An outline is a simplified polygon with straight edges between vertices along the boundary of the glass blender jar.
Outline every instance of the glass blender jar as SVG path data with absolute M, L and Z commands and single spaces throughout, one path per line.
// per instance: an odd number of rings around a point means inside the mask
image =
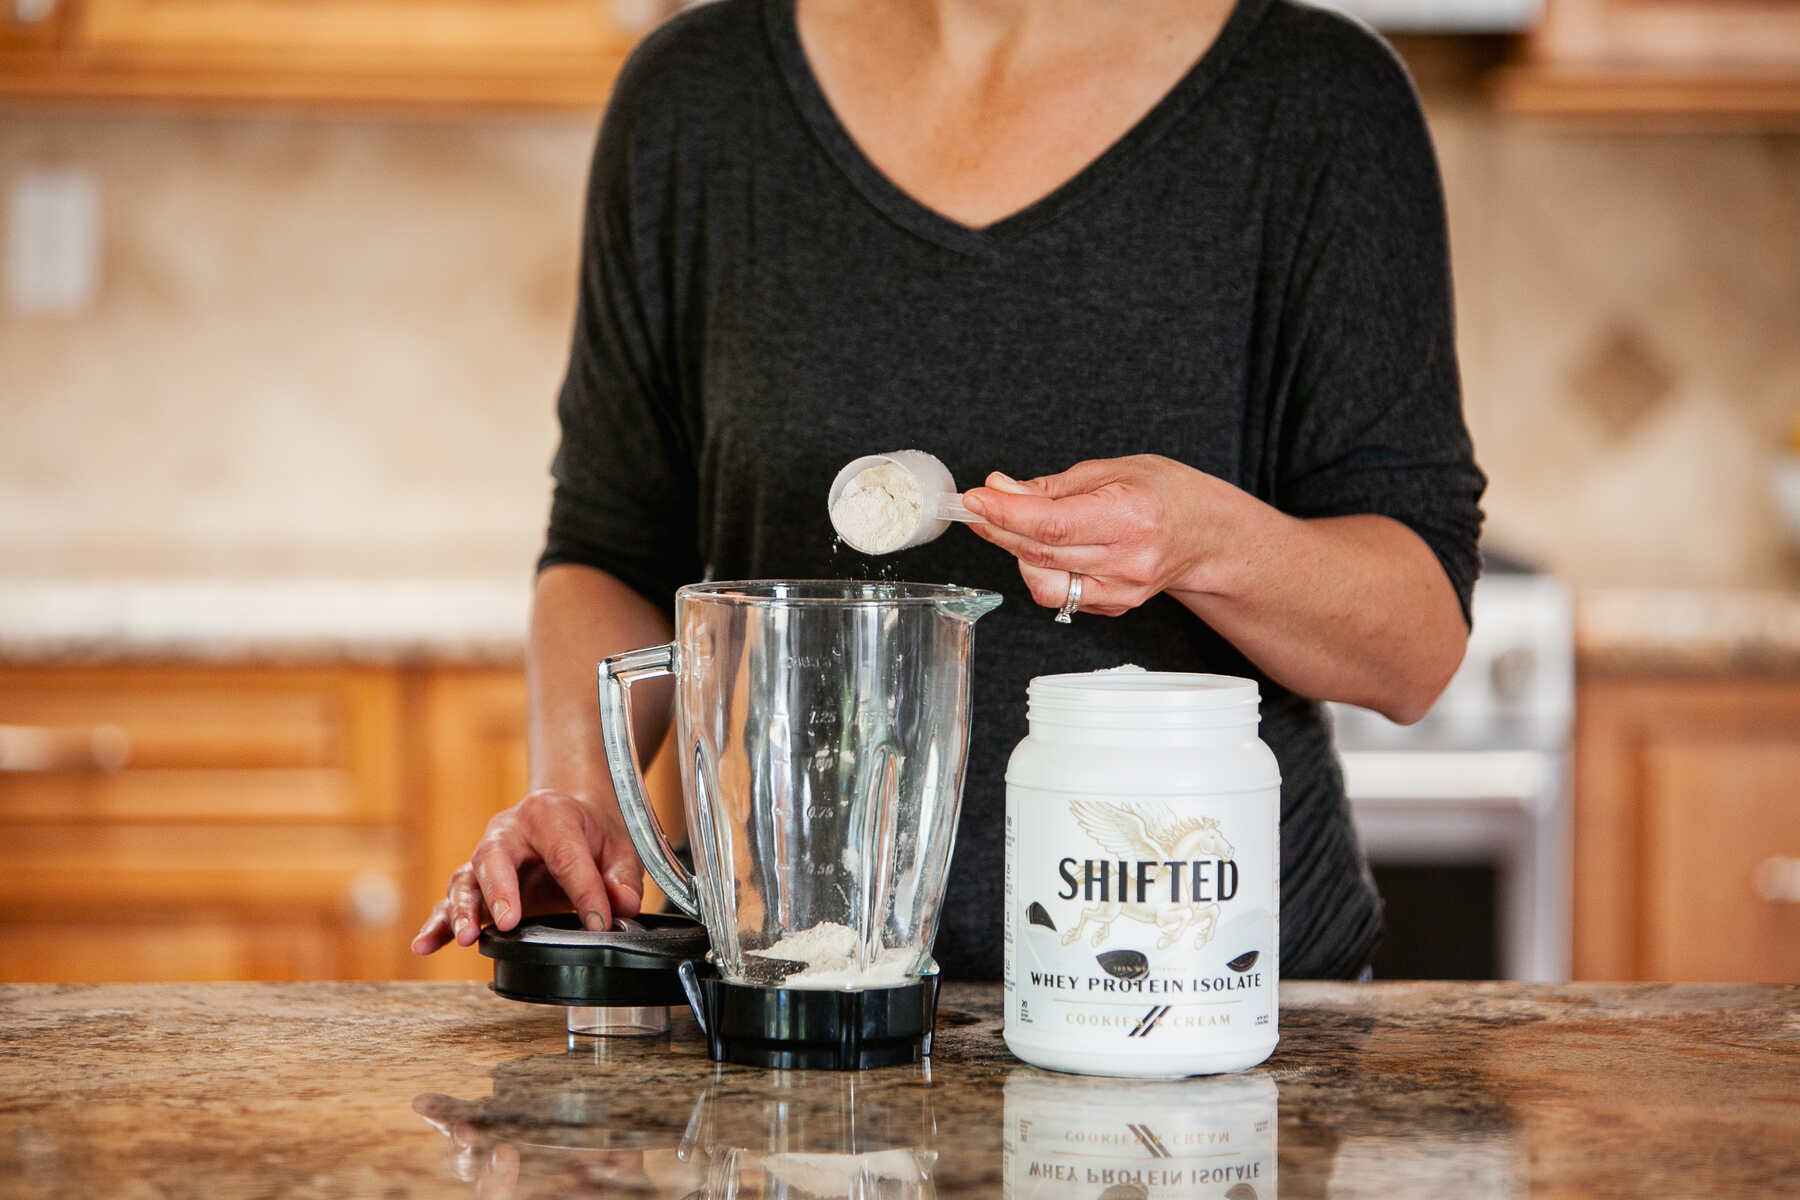
M 678 908 L 702 920 L 711 939 L 711 971 L 685 964 L 683 982 L 716 1059 L 777 1067 L 861 1067 L 913 1061 L 928 1054 L 938 981 L 930 955 L 957 825 L 970 719 L 969 662 L 974 621 L 1001 603 L 997 593 L 950 586 L 885 582 L 755 581 L 691 584 L 676 593 L 674 642 L 610 657 L 599 666 L 600 716 L 612 777 L 626 825 L 647 871 Z M 628 689 L 636 680 L 674 675 L 676 736 L 693 869 L 683 867 L 646 800 L 630 725 Z

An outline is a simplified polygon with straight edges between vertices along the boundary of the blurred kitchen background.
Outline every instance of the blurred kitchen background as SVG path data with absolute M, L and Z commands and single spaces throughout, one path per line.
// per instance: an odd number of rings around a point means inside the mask
M 522 634 L 574 297 L 581 193 L 596 119 L 622 54 L 675 5 L 654 0 L 7 0 L 0 21 L 0 256 L 0 931 L 3 979 L 483 977 L 472 952 L 417 962 L 405 947 L 447 873 L 524 784 Z M 1730 0 L 1389 0 L 1347 6 L 1388 31 L 1417 77 L 1446 177 L 1468 418 L 1490 478 L 1485 637 L 1441 710 L 1407 734 L 1343 713 L 1359 819 L 1389 891 L 1394 937 L 1382 975 L 1800 980 L 1800 6 Z

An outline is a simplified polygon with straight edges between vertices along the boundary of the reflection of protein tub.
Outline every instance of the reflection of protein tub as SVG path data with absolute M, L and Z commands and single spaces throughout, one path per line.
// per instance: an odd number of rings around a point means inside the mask
M 1268 1074 L 1157 1082 L 1070 1077 L 1022 1068 L 1007 1076 L 1004 1094 L 1005 1196 L 1017 1200 L 1077 1195 L 1136 1200 L 1219 1197 L 1225 1200 L 1272 1200 L 1277 1194 L 1278 1087 Z

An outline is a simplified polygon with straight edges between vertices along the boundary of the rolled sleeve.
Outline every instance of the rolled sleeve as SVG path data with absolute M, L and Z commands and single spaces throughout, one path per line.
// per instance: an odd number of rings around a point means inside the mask
M 1355 103 L 1336 113 L 1324 133 L 1329 148 L 1318 157 L 1282 323 L 1291 373 L 1281 414 L 1276 505 L 1302 518 L 1374 514 L 1396 519 L 1417 534 L 1436 556 L 1458 597 L 1466 621 L 1479 565 L 1480 499 L 1486 486 L 1463 417 L 1455 346 L 1447 231 L 1441 184 L 1424 118 L 1405 72 L 1390 58 L 1370 69 Z
M 700 576 L 696 535 L 697 486 L 693 435 L 683 419 L 676 373 L 670 365 L 670 341 L 654 226 L 636 215 L 654 206 L 634 194 L 634 180 L 657 178 L 657 138 L 638 136 L 657 115 L 633 71 L 627 67 L 600 129 L 587 188 L 576 316 L 567 370 L 557 404 L 561 438 L 551 469 L 554 485 L 546 542 L 537 567 L 574 563 L 607 571 L 662 608 L 670 608 L 675 588 Z

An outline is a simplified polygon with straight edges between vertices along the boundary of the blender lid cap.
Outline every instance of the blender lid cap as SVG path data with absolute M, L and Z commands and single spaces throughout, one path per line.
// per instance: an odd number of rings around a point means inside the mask
M 572 1007 L 648 1007 L 685 1004 L 686 998 L 676 971 L 682 962 L 703 959 L 710 945 L 702 925 L 688 917 L 669 914 L 645 914 L 637 918 L 643 931 L 588 932 L 573 913 L 532 918 L 510 932 L 484 928 L 479 939 L 479 952 L 494 961 L 493 991 L 504 997 L 525 1002 Z

